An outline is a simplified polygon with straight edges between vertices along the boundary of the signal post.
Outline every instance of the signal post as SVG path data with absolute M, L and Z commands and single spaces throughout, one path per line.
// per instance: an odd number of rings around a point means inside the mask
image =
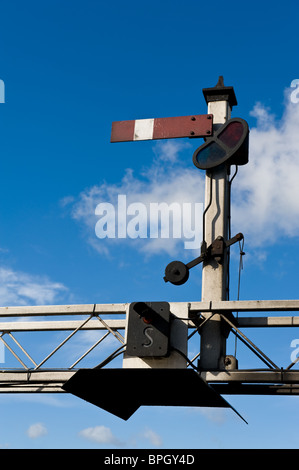
M 209 245 L 219 236 L 223 237 L 227 241 L 229 237 L 229 215 L 230 211 L 229 182 L 229 173 L 227 165 L 224 164 L 217 167 L 206 170 L 205 185 L 205 211 L 206 209 L 203 238 L 205 243 Z M 226 354 L 226 338 L 223 334 L 221 324 L 221 318 L 218 314 L 214 314 L 211 318 L 201 329 L 200 358 L 200 369 L 207 370 L 219 369 Z M 223 300 L 228 300 L 228 284 L 227 279 L 229 266 L 228 253 L 223 257 L 222 262 L 218 263 L 215 259 L 210 259 L 203 263 L 202 276 L 202 301 Z M 217 85 L 213 88 L 203 90 L 204 95 L 208 106 L 208 114 L 213 114 L 213 125 L 215 131 L 231 117 L 231 107 L 236 104 L 236 99 L 232 87 L 224 87 L 223 81 L 220 77 Z

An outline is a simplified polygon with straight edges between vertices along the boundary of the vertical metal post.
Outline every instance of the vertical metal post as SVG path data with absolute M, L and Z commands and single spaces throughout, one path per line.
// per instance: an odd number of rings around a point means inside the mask
M 227 166 L 224 164 L 206 172 L 205 189 L 205 207 L 210 206 L 205 215 L 205 232 L 203 235 L 208 247 L 218 236 L 222 236 L 226 240 L 228 239 L 229 219 L 229 206 L 230 202 L 229 193 L 229 178 Z M 201 369 L 205 370 L 220 369 L 221 360 L 226 354 L 226 338 L 222 331 L 220 315 L 216 314 L 202 327 L 201 334 L 200 359 L 199 364 Z M 222 264 L 214 260 L 209 260 L 203 264 L 202 276 L 202 301 L 221 300 L 227 300 L 228 290 L 227 280 L 228 260 L 227 253 L 225 253 Z M 223 78 L 219 77 L 218 84 L 213 88 L 204 89 L 203 91 L 208 107 L 208 113 L 213 115 L 213 120 L 214 130 L 226 122 L 230 118 L 232 105 L 237 104 L 233 89 L 232 87 L 225 87 L 223 84 Z

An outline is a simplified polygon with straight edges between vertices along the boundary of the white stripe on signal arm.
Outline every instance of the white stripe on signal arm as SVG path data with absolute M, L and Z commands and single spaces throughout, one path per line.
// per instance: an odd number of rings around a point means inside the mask
M 151 140 L 153 137 L 154 123 L 154 119 L 143 119 L 139 120 L 135 120 L 134 133 L 133 140 Z

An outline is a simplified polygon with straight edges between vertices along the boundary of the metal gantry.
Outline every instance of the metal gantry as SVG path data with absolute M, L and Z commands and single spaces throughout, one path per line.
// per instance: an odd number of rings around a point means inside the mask
M 0 307 L 1 339 L 5 347 L 8 362 L 9 354 L 13 355 L 20 364 L 19 368 L 2 366 L 0 373 L 0 393 L 14 392 L 18 393 L 35 392 L 39 393 L 46 392 L 51 393 L 64 392 L 61 387 L 77 370 L 81 362 L 97 348 L 98 353 L 93 358 L 92 368 L 98 366 L 98 359 L 101 355 L 100 350 L 108 336 L 115 338 L 117 349 L 125 350 L 125 339 L 126 315 L 130 304 L 90 304 L 86 305 L 76 305 L 17 307 Z M 222 369 L 200 371 L 197 365 L 197 360 L 200 355 L 200 347 L 195 357 L 186 357 L 186 366 L 195 368 L 204 379 L 222 394 L 286 394 L 297 395 L 299 391 L 299 371 L 294 368 L 296 360 L 285 366 L 278 365 L 244 333 L 244 329 L 260 328 L 299 327 L 299 316 L 286 316 L 286 312 L 299 312 L 299 300 L 267 300 L 253 301 L 213 301 L 170 303 L 171 312 L 175 309 L 179 318 L 180 311 L 188 310 L 188 341 L 201 334 L 201 330 L 216 314 L 220 316 L 222 325 L 227 325 L 230 332 L 236 335 L 248 348 L 248 352 L 258 357 L 263 368 L 250 370 L 232 367 L 228 361 Z M 53 367 L 48 367 L 48 361 L 63 348 L 81 331 L 93 331 L 100 333 L 98 339 L 70 364 L 67 364 L 65 356 L 60 357 L 60 365 Z M 24 342 L 28 344 L 27 335 L 45 332 L 66 332 L 64 339 L 60 341 L 40 360 L 36 360 L 34 353 L 37 349 L 38 339 L 31 341 L 33 352 L 23 345 L 17 335 L 23 333 Z M 249 312 L 257 314 L 264 312 L 271 312 L 271 316 L 240 316 Z M 107 357 L 107 362 L 114 360 L 114 351 Z M 283 316 L 278 316 L 276 312 L 284 312 Z M 232 313 L 237 311 L 239 314 L 237 318 Z M 24 360 L 22 356 L 27 357 L 27 365 Z M 13 317 L 15 321 L 5 321 Z M 9 337 L 14 346 L 8 343 Z

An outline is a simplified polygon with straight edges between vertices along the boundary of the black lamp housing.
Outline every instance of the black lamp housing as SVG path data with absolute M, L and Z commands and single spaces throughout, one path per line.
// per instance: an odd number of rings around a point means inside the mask
M 240 118 L 234 118 L 229 120 L 215 132 L 212 137 L 208 137 L 203 145 L 196 150 L 193 155 L 193 162 L 196 167 L 200 169 L 205 170 L 216 167 L 226 162 L 229 165 L 244 165 L 248 163 L 249 139 L 249 128 L 247 122 Z

